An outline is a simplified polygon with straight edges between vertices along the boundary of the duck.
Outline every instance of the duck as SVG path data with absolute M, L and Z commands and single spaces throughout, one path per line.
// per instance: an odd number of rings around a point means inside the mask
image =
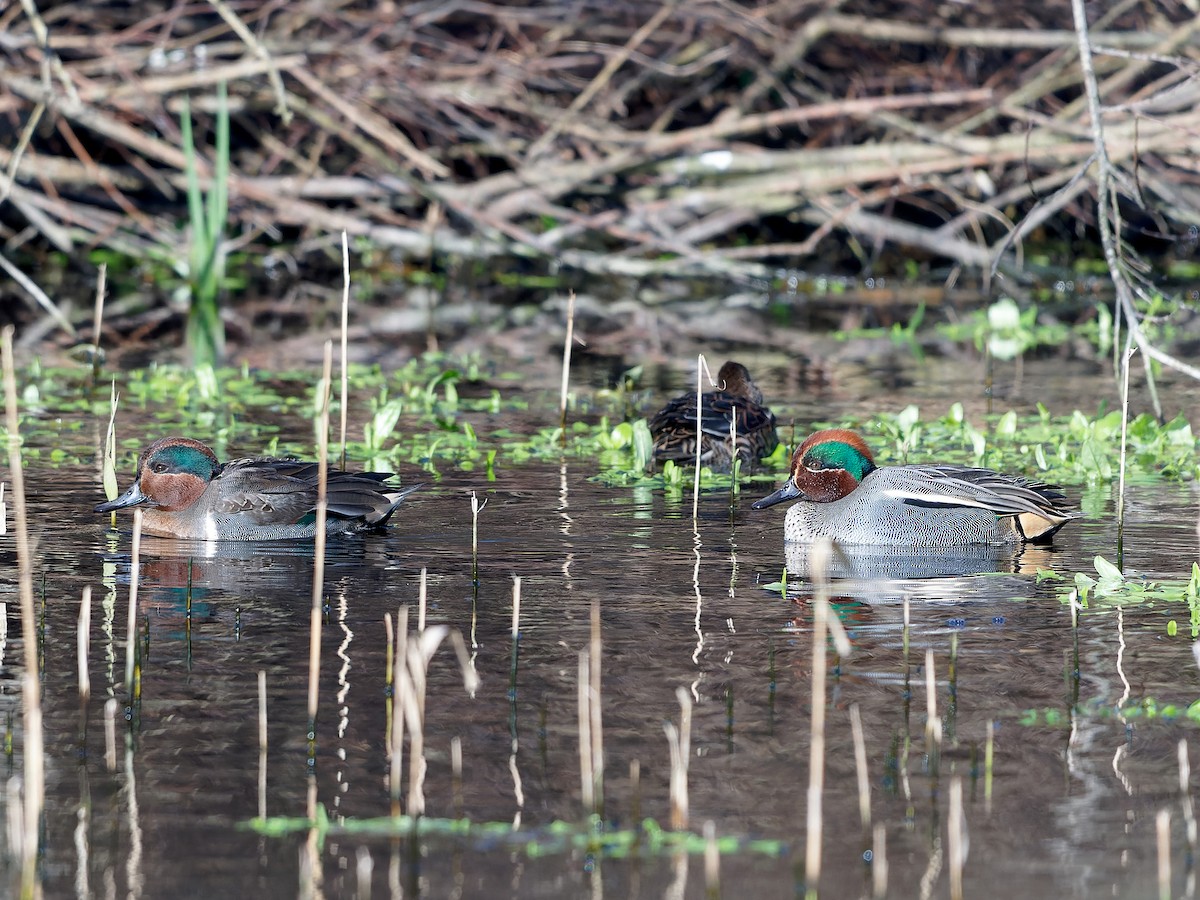
M 789 476 L 778 490 L 752 504 L 753 509 L 760 510 L 788 500 L 797 500 L 785 516 L 784 541 L 810 543 L 826 536 L 842 544 L 927 548 L 975 545 L 1049 544 L 1060 527 L 1080 514 L 1067 508 L 1065 494 L 1056 486 L 988 469 L 949 464 L 877 466 L 868 445 L 857 432 L 834 428 L 813 433 L 793 453 Z
M 779 444 L 775 416 L 763 403 L 763 396 L 744 365 L 730 359 L 723 364 L 717 375 L 717 389 L 700 395 L 700 462 L 715 468 L 729 468 L 735 456 L 749 466 L 771 454 Z M 650 419 L 649 428 L 654 439 L 653 456 L 659 462 L 671 460 L 679 464 L 696 462 L 697 414 L 696 392 L 689 392 L 671 400 Z
M 223 463 L 205 443 L 186 437 L 164 437 L 153 442 L 140 453 L 134 484 L 117 498 L 94 506 L 97 514 L 141 506 L 144 510 L 142 532 L 160 537 L 190 540 L 276 540 L 313 538 L 316 532 L 315 511 L 318 494 L 319 463 L 264 456 L 234 459 Z M 422 485 L 400 488 L 387 483 L 392 473 L 327 471 L 327 534 L 338 534 L 383 528 L 404 498 Z

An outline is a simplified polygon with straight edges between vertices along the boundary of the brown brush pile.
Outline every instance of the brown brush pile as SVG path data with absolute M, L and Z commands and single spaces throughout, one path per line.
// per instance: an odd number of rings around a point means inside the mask
M 417 2 L 120 2 L 40 4 L 40 20 L 20 2 L 0 11 L 0 169 L 16 178 L 0 180 L 3 255 L 55 248 L 77 260 L 98 246 L 135 258 L 186 258 L 186 204 L 180 136 L 180 97 L 189 94 L 204 158 L 210 160 L 216 84 L 228 83 L 233 127 L 230 238 L 260 252 L 283 246 L 302 265 L 336 255 L 340 230 L 403 258 L 531 259 L 592 274 L 772 277 L 782 268 L 863 265 L 883 247 L 959 265 L 983 277 L 994 264 L 1019 272 L 1023 237 L 1032 231 L 1073 240 L 1094 217 L 1093 143 L 1070 4 L 1027 0 L 939 3 L 932 0 L 767 2 L 620 0 L 494 3 L 460 0 Z M 1125 234 L 1186 245 L 1200 219 L 1200 20 L 1183 0 L 1089 3 L 1089 22 Z

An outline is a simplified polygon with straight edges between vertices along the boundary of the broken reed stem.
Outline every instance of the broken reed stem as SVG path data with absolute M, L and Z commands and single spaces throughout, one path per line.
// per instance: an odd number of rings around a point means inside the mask
M 940 746 L 942 735 L 937 709 L 936 682 L 934 663 L 934 657 L 932 649 L 927 649 L 925 658 L 926 678 L 927 715 L 926 728 L 926 742 L 930 760 L 930 771 L 936 774 L 940 752 Z
M 690 760 L 690 741 L 692 706 L 692 697 L 683 687 L 677 687 L 676 694 L 681 710 L 680 724 L 678 728 L 670 721 L 663 724 L 668 742 L 670 754 L 670 780 L 669 785 L 670 813 L 670 825 L 673 830 L 682 831 L 688 827 L 689 809 L 688 786 L 688 771 Z
M 101 331 L 106 291 L 106 283 L 107 263 L 101 263 L 98 270 L 93 319 L 92 372 L 92 380 L 93 384 L 98 380 L 100 367 L 100 349 Z
M 408 606 L 403 606 L 397 611 L 396 632 L 392 687 L 392 716 L 390 742 L 391 749 L 389 775 L 389 784 L 391 804 L 391 816 L 396 817 L 401 816 L 401 777 L 403 762 L 404 717 L 403 706 L 403 683 L 407 680 Z
M 310 767 L 315 759 L 316 723 L 319 693 L 319 678 L 321 654 L 321 624 L 326 539 L 328 463 L 329 404 L 332 373 L 332 342 L 327 340 L 324 345 L 323 372 L 320 387 L 317 430 L 318 484 L 317 502 L 315 506 L 313 579 L 311 597 L 308 700 L 308 746 Z
M 15 329 L 6 325 L 0 338 L 5 395 L 5 421 L 8 434 L 8 450 L 14 510 L 23 649 L 24 674 L 22 692 L 25 739 L 23 812 L 22 827 L 22 896 L 33 896 L 36 887 L 38 838 L 44 799 L 44 746 L 38 652 L 39 645 L 33 593 L 32 552 L 29 536 L 12 339 Z
M 268 744 L 267 713 L 267 693 L 266 670 L 258 670 L 258 723 L 259 757 L 258 802 L 258 817 L 265 820 L 267 813 L 267 762 Z
M 966 854 L 963 838 L 965 833 L 962 778 L 955 776 L 951 782 L 949 796 L 949 810 L 947 823 L 948 833 L 947 847 L 948 851 L 950 891 L 951 900 L 962 900 L 963 896 L 962 872 Z
M 340 458 L 340 468 L 344 471 L 347 466 L 347 439 L 348 385 L 348 311 L 351 282 L 347 232 L 343 229 L 341 233 L 343 268 L 343 289 L 340 325 L 340 373 L 341 377 L 340 394 L 340 417 L 339 444 L 341 449 Z
M 1168 809 L 1162 809 L 1157 813 L 1155 822 L 1156 828 L 1158 889 L 1160 900 L 1171 900 L 1172 895 L 1171 886 L 1171 876 L 1170 835 L 1171 815 Z
M 807 799 L 805 871 L 804 877 L 807 895 L 815 895 L 820 881 L 822 856 L 823 796 L 825 757 L 826 686 L 827 676 L 827 625 L 829 609 L 827 572 L 832 546 L 826 538 L 809 548 L 814 583 L 810 748 L 810 766 Z
M 860 711 L 857 703 L 851 703 L 850 708 L 850 717 L 856 767 L 860 818 L 864 833 L 869 832 L 871 827 L 870 781 L 864 735 Z
M 407 615 L 402 623 L 406 632 L 402 640 L 406 648 L 405 658 L 397 657 L 397 696 L 402 706 L 402 714 L 409 737 L 409 793 L 406 812 L 412 817 L 423 816 L 426 808 L 423 787 L 428 764 L 423 752 L 428 678 L 428 669 L 434 654 L 448 636 L 455 649 L 463 677 L 465 689 L 472 697 L 478 685 L 477 674 L 473 668 L 460 633 L 444 625 L 437 625 L 411 639 L 407 635 Z M 398 712 L 395 718 L 402 718 Z
M 131 549 L 130 583 L 127 631 L 125 685 L 131 708 L 135 698 L 135 687 L 134 683 L 135 673 L 137 596 L 140 573 L 140 548 L 143 524 L 143 510 L 139 507 L 134 509 Z
M 421 635 L 416 640 L 408 643 L 407 677 L 403 684 L 404 690 L 402 695 L 407 728 L 409 732 L 409 779 L 407 813 L 412 817 L 424 815 L 425 809 L 423 786 L 426 764 L 423 749 L 427 666 L 430 658 L 423 652 Z
M 574 328 L 575 306 L 576 300 L 574 290 L 569 292 L 562 368 L 560 398 L 560 425 L 561 443 L 565 448 L 567 439 L 566 422 L 569 388 L 569 380 Z
M 602 665 L 602 647 L 600 613 L 598 600 L 593 600 L 591 611 L 591 625 L 589 663 L 589 708 L 591 720 L 590 727 L 592 763 L 592 774 L 594 787 L 593 794 L 595 803 L 594 812 L 602 813 L 604 802 L 604 770 L 601 673 Z

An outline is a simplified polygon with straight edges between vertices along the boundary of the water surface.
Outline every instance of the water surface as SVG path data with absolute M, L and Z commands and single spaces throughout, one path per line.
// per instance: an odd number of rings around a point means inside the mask
M 767 486 L 704 495 L 693 523 L 690 497 L 600 486 L 587 462 L 502 464 L 493 483 L 476 474 L 448 472 L 409 499 L 386 534 L 333 539 L 328 550 L 314 777 L 318 799 L 333 820 L 388 814 L 384 618 L 416 603 L 420 569 L 428 572 L 428 620 L 462 632 L 481 686 L 468 695 L 453 652 L 444 647 L 431 666 L 427 714 L 428 814 L 521 824 L 523 834 L 581 817 L 577 701 L 578 653 L 589 646 L 591 610 L 599 608 L 603 643 L 604 815 L 616 825 L 669 820 L 667 721 L 679 722 L 678 687 L 694 701 L 689 782 L 691 830 L 782 841 L 778 857 L 744 852 L 723 857 L 720 876 L 728 896 L 781 897 L 802 892 L 811 709 L 812 586 L 793 575 L 787 596 L 774 586 L 788 561 L 781 538 L 784 509 L 750 511 Z M 874 822 L 886 828 L 890 897 L 947 896 L 947 800 L 951 779 L 962 778 L 971 848 L 965 871 L 967 894 L 1044 897 L 1147 896 L 1156 891 L 1155 815 L 1171 810 L 1175 891 L 1187 888 L 1176 743 L 1195 734 L 1187 719 L 1133 719 L 1116 711 L 1148 698 L 1185 707 L 1200 694 L 1185 605 L 1096 606 L 1073 627 L 1061 584 L 1035 573 L 1091 571 L 1094 555 L 1116 556 L 1111 502 L 1104 487 L 1099 513 L 1063 529 L 1054 547 L 999 560 L 990 574 L 926 578 L 889 568 L 834 585 L 833 606 L 854 644 L 850 657 L 830 660 L 822 890 L 830 897 L 870 893 L 869 837 L 860 819 L 848 709 L 857 705 L 864 725 Z M 303 816 L 309 782 L 306 715 L 312 546 L 301 544 L 192 545 L 149 538 L 143 542 L 138 623 L 145 653 L 141 696 L 113 773 L 105 767 L 102 706 L 110 695 L 123 701 L 130 539 L 89 511 L 100 495 L 94 470 L 33 470 L 28 473 L 44 592 L 44 663 L 48 780 L 43 878 L 47 896 L 294 897 L 307 885 L 304 837 L 266 838 L 239 827 L 259 812 L 257 677 L 265 670 L 270 700 L 266 814 Z M 599 858 L 573 850 L 532 855 L 516 840 L 428 838 L 414 846 L 360 836 L 333 836 L 316 854 L 326 896 L 367 896 L 357 869 L 369 857 L 371 896 L 703 897 L 706 889 L 702 857 Z M 1145 479 L 1131 486 L 1125 567 L 1153 578 L 1185 578 L 1197 556 L 1196 497 L 1190 485 Z M 15 596 L 10 596 L 0 701 L 19 734 L 9 772 L 21 772 L 19 666 L 22 655 Z M 75 631 L 82 586 L 93 586 L 91 694 L 80 730 Z M 932 650 L 943 743 L 935 770 L 926 745 L 925 651 Z M 794 399 L 791 413 L 803 422 L 862 409 L 871 398 L 843 394 L 836 408 L 827 396 Z M 522 579 L 519 664 L 510 686 L 513 576 Z M 989 722 L 996 729 L 992 797 L 986 798 L 981 756 Z M 470 491 L 481 498 L 477 578 L 472 573 Z M 450 744 L 457 736 L 463 751 L 461 795 L 452 776 Z M 904 600 L 911 616 L 910 648 L 903 650 Z M 950 391 L 933 389 L 933 415 Z M 124 428 L 156 436 L 151 422 Z

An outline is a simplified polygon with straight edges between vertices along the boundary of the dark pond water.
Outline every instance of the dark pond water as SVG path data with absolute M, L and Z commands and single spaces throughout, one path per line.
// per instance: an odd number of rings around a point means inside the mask
M 689 782 L 690 830 L 782 842 L 781 853 L 729 853 L 720 860 L 721 893 L 732 898 L 801 895 L 810 740 L 813 605 L 806 581 L 785 597 L 773 588 L 785 564 L 781 509 L 751 512 L 759 488 L 704 496 L 694 525 L 690 498 L 599 486 L 588 463 L 571 462 L 499 467 L 496 482 L 453 472 L 412 497 L 386 535 L 338 539 L 329 544 L 315 769 L 316 796 L 334 821 L 388 815 L 384 617 L 417 600 L 420 569 L 428 570 L 428 621 L 462 631 L 481 682 L 469 695 L 448 645 L 431 663 L 427 715 L 427 810 L 430 815 L 518 823 L 526 834 L 581 817 L 577 691 L 578 653 L 589 646 L 591 609 L 600 608 L 605 817 L 617 824 L 669 819 L 669 751 L 663 723 L 679 721 L 678 687 L 694 701 Z M 139 596 L 146 655 L 130 750 L 120 743 L 115 772 L 104 765 L 103 704 L 110 695 L 123 699 L 130 541 L 89 510 L 101 494 L 94 469 L 29 471 L 44 596 L 44 691 L 48 786 L 42 881 L 49 897 L 494 897 L 709 897 L 702 856 L 640 854 L 608 858 L 496 837 L 431 837 L 398 846 L 385 838 L 335 833 L 313 852 L 302 837 L 267 838 L 240 827 L 259 812 L 258 673 L 265 670 L 268 694 L 267 815 L 303 816 L 309 784 L 306 737 L 311 547 L 255 543 L 214 549 L 146 538 Z M 1075 634 L 1060 585 L 1032 573 L 1091 571 L 1094 555 L 1116 556 L 1111 500 L 1103 487 L 1102 513 L 1064 529 L 1054 549 L 996 560 L 993 575 L 910 579 L 891 569 L 835 584 L 833 605 L 854 646 L 829 680 L 822 892 L 829 897 L 870 896 L 872 874 L 858 804 L 849 710 L 856 705 L 864 726 L 873 819 L 887 833 L 888 897 L 948 896 L 947 824 L 950 784 L 961 778 L 970 847 L 964 875 L 967 896 L 1144 897 L 1157 893 L 1155 816 L 1171 810 L 1174 892 L 1190 891 L 1176 754 L 1184 738 L 1196 763 L 1196 728 L 1190 721 L 1122 717 L 1115 710 L 1148 698 L 1185 707 L 1200 695 L 1185 605 L 1096 606 L 1083 614 Z M 1150 480 L 1132 485 L 1125 565 L 1154 577 L 1185 578 L 1197 556 L 1196 496 L 1189 484 Z M 784 372 L 768 378 L 768 392 L 801 421 L 908 402 L 868 366 L 832 396 L 789 393 Z M 1026 411 L 1037 398 L 1062 413 L 1112 392 L 1108 379 L 1060 371 L 1031 398 L 1012 389 L 1005 404 Z M 76 685 L 76 623 L 82 586 L 94 587 L 90 700 L 83 737 Z M 15 595 L 10 595 L 0 705 L 19 733 L 21 640 Z M 936 771 L 926 751 L 925 651 L 932 650 L 944 744 Z M 923 387 L 922 401 L 937 413 L 963 392 L 951 368 Z M 510 688 L 512 577 L 522 577 L 519 665 Z M 487 501 L 479 517 L 478 582 L 471 579 L 471 490 Z M 989 722 L 995 726 L 994 778 L 987 798 L 981 760 Z M 126 420 L 122 432 L 156 436 L 154 424 Z M 451 742 L 461 741 L 461 791 L 452 772 Z M 903 654 L 904 598 L 910 600 L 911 648 Z M 20 733 L 9 773 L 22 770 Z

